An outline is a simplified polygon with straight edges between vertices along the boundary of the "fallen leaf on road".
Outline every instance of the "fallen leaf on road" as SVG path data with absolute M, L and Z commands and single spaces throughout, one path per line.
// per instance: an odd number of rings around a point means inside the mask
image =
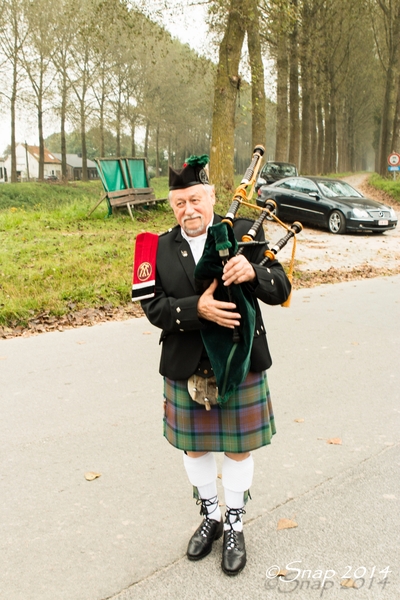
M 145 331 L 147 332 L 143 332 L 143 335 L 151 335 L 151 332 L 149 331 Z
M 288 573 L 289 572 L 285 569 L 280 569 L 277 574 L 276 577 L 285 577 Z
M 305 421 L 304 418 L 300 418 L 293 420 L 298 423 L 303 423 Z
M 342 444 L 342 442 L 341 438 L 331 438 L 327 440 L 328 445 L 329 444 L 340 445 Z
M 294 528 L 298 527 L 298 525 L 295 521 L 290 519 L 283 518 L 279 520 L 277 526 L 277 530 L 281 530 L 290 528 Z
M 101 476 L 101 474 L 100 473 L 92 472 L 88 472 L 86 473 L 85 474 L 85 478 L 87 481 L 91 481 Z
M 342 580 L 340 585 L 343 587 L 350 588 L 356 588 L 355 582 L 354 580 L 349 578 L 350 579 L 346 579 Z

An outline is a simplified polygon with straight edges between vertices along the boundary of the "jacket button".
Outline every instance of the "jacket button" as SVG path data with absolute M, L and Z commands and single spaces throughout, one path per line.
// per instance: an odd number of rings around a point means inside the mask
M 176 312 L 180 313 L 181 311 L 180 307 L 177 307 L 176 310 Z
M 180 324 L 180 320 L 178 318 L 176 321 L 177 324 Z

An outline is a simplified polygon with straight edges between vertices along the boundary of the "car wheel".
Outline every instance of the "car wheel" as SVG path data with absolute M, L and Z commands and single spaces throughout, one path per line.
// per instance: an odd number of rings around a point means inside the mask
M 344 215 L 339 211 L 334 210 L 329 216 L 328 225 L 329 231 L 334 234 L 341 234 L 345 232 L 346 228 L 346 223 Z

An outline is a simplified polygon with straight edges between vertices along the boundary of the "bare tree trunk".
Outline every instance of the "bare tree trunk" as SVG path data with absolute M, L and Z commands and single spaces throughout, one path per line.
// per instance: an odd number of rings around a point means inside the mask
M 232 190 L 234 183 L 234 144 L 235 122 L 235 108 L 238 90 L 240 86 L 240 79 L 238 70 L 245 31 L 243 15 L 243 0 L 231 0 L 229 10 L 225 32 L 219 48 L 219 58 L 215 85 L 211 145 L 210 176 L 212 181 L 216 186 L 217 192 L 223 190 Z
M 66 147 L 66 133 L 65 129 L 66 119 L 67 104 L 66 89 L 66 77 L 64 72 L 62 89 L 61 108 L 61 130 L 60 134 L 61 148 L 61 162 L 62 180 L 66 182 L 68 177 L 67 170 Z
M 297 21 L 293 24 L 293 29 L 289 37 L 289 95 L 290 117 L 290 131 L 289 154 L 289 162 L 299 165 L 300 135 L 299 110 L 299 72 L 298 49 L 298 30 Z M 297 0 L 292 0 L 293 7 L 297 10 Z
M 309 74 L 305 58 L 303 58 L 301 67 L 302 77 L 301 81 L 302 93 L 301 112 L 302 116 L 301 125 L 301 173 L 305 175 L 310 173 L 310 99 L 309 78 Z
M 149 129 L 150 125 L 148 119 L 146 122 L 145 138 L 144 151 L 144 155 L 146 158 L 147 160 L 148 156 L 148 149 L 149 133 Z
M 330 168 L 329 172 L 333 173 L 337 173 L 337 117 L 336 110 L 335 99 L 336 98 L 332 97 L 330 126 L 331 124 L 331 147 Z
M 88 180 L 87 164 L 87 155 L 86 132 L 86 119 L 84 101 L 83 99 L 80 103 L 81 123 L 81 135 L 82 157 L 82 178 L 83 182 Z
M 391 152 L 399 152 L 400 148 L 400 77 L 398 74 L 397 79 L 397 94 L 395 110 L 393 122 L 391 148 Z
M 324 151 L 324 133 L 325 135 L 324 126 L 322 108 L 322 104 L 320 99 L 318 99 L 316 108 L 317 114 L 318 139 L 317 142 L 317 173 L 321 175 L 323 171 Z
M 356 149 L 355 136 L 354 117 L 351 112 L 348 117 L 347 131 L 348 133 L 348 142 L 347 146 L 348 150 L 348 166 L 350 171 L 354 173 L 357 169 L 356 160 Z
M 135 132 L 135 121 L 133 120 L 131 120 L 131 155 L 132 157 L 136 157 L 136 151 Z
M 43 124 L 43 116 L 42 103 L 42 99 L 40 96 L 38 99 L 38 125 L 39 147 L 39 170 L 38 177 L 39 181 L 44 181 L 44 147 Z
M 156 176 L 157 178 L 160 177 L 160 173 L 159 154 L 159 125 L 157 125 L 156 132 Z
M 324 158 L 323 165 L 323 174 L 328 174 L 330 171 L 330 164 L 331 156 L 330 152 L 331 144 L 331 135 L 332 131 L 331 126 L 331 121 L 330 106 L 327 97 L 325 97 L 324 104 L 325 128 Z
M 316 110 L 315 91 L 315 87 L 313 83 L 312 85 L 310 103 L 310 163 L 310 174 L 314 175 L 318 173 L 317 164 L 317 123 Z
M 288 69 L 287 41 L 286 33 L 281 32 L 278 39 L 277 58 L 277 94 L 276 139 L 275 160 L 285 162 L 288 158 Z
M 256 0 L 249 0 L 249 5 L 247 17 L 247 38 L 250 64 L 251 68 L 252 113 L 252 144 L 253 148 L 259 144 L 266 145 L 266 104 L 265 93 L 264 70 L 260 37 L 259 32 L 259 21 L 260 17 L 259 12 L 258 5 Z
M 103 157 L 105 156 L 105 137 L 104 116 L 104 103 L 105 101 L 104 94 L 102 94 L 101 102 L 100 107 L 99 122 L 100 144 L 100 156 Z
M 393 87 L 393 69 L 390 63 L 386 74 L 385 91 L 383 105 L 380 136 L 379 157 L 379 172 L 381 176 L 385 176 L 387 173 L 387 158 L 391 149 L 391 121 L 390 106 L 392 101 Z
M 17 174 L 16 147 L 16 111 L 17 89 L 17 68 L 14 63 L 13 70 L 13 79 L 11 99 L 11 182 L 13 183 L 17 182 Z
M 117 102 L 116 121 L 116 151 L 117 157 L 121 157 L 121 113 L 122 109 L 121 104 L 121 93 L 122 95 L 120 82 L 119 81 L 119 86 Z
M 38 177 L 39 181 L 44 181 L 44 162 L 45 158 L 44 153 L 44 146 L 43 123 L 43 60 L 41 57 L 40 61 L 40 65 L 41 63 L 39 78 L 39 84 L 37 90 L 37 100 L 38 122 L 39 151 L 39 168 Z

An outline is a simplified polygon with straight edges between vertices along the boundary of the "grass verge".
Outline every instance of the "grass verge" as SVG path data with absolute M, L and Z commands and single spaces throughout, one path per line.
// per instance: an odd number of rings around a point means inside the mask
M 384 178 L 377 174 L 378 173 L 373 173 L 368 180 L 368 184 L 379 190 L 381 190 L 388 194 L 395 200 L 400 203 L 400 177 L 396 180 Z
M 0 325 L 6 327 L 25 326 L 33 316 L 42 313 L 58 316 L 87 307 L 118 306 L 129 302 L 134 241 L 140 230 L 159 232 L 170 227 L 174 221 L 172 213 L 164 202 L 148 208 L 139 208 L 134 211 L 134 222 L 123 210 L 116 216 L 106 219 L 107 207 L 104 201 L 88 219 L 88 213 L 102 195 L 102 188 L 99 182 L 82 183 L 68 185 L 41 183 L 4 184 L 0 188 Z M 157 196 L 165 197 L 166 181 L 158 183 Z

